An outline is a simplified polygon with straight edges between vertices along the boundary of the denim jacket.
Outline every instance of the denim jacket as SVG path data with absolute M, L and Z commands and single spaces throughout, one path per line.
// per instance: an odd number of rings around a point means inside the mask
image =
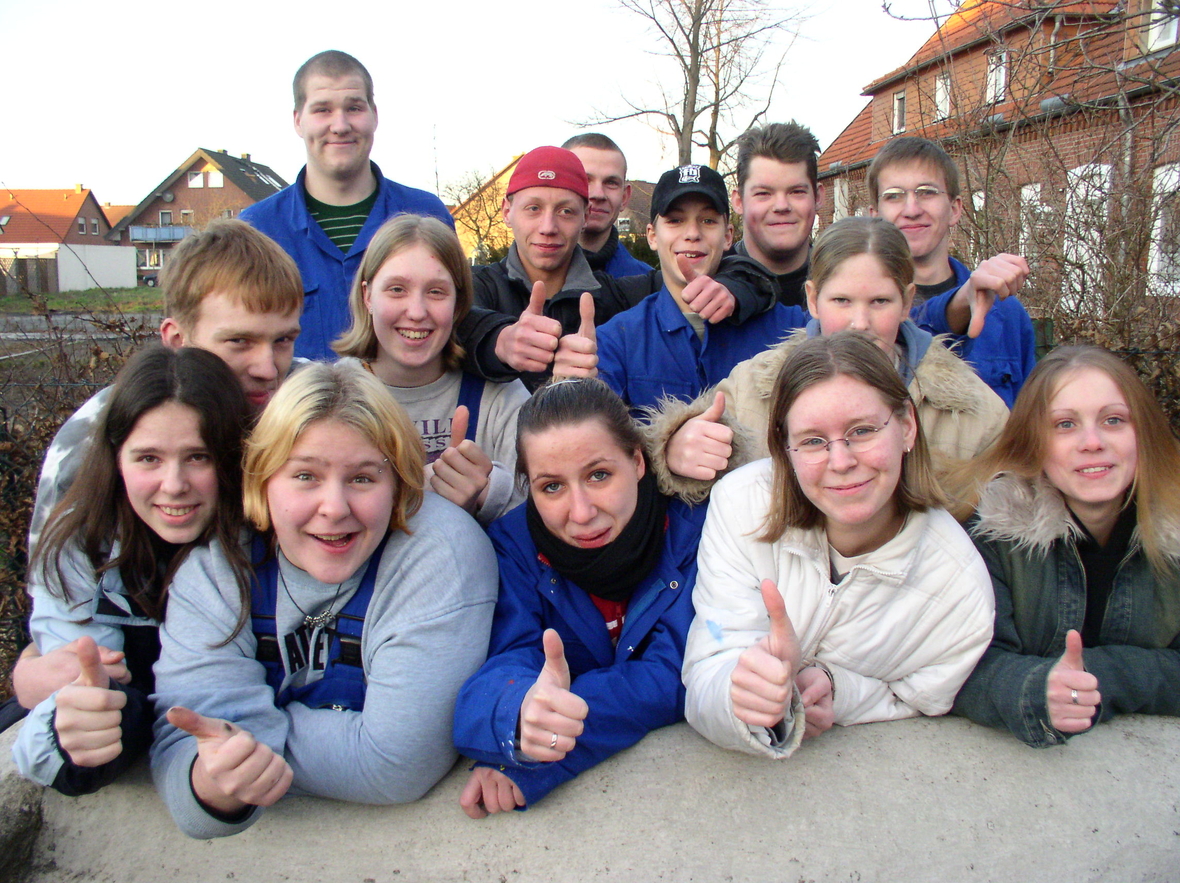
M 1076 543 L 1080 533 L 1060 494 L 1043 478 L 1031 482 L 1005 473 L 986 488 L 970 530 L 992 576 L 997 601 L 994 640 L 956 698 L 954 711 L 987 726 L 1006 727 L 1027 744 L 1038 748 L 1063 743 L 1069 736 L 1051 726 L 1046 695 L 1048 675 L 1064 651 L 1066 633 L 1071 629 L 1082 630 L 1086 609 L 1086 581 Z M 1102 700 L 1095 722 L 1104 721 L 1120 713 L 1180 714 L 1180 537 L 1175 530 L 1166 532 L 1164 553 L 1176 566 L 1163 580 L 1153 572 L 1140 544 L 1137 528 L 1127 555 L 1118 567 L 1102 622 L 1098 646 L 1083 649 L 1085 668 L 1097 677 Z

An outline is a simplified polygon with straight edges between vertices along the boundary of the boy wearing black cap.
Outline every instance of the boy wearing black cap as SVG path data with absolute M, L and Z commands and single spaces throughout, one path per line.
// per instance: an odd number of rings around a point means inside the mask
M 643 408 L 656 406 L 665 396 L 688 401 L 727 376 L 734 365 L 779 342 L 789 329 L 804 325 L 806 317 L 800 308 L 776 304 L 768 311 L 752 317 L 740 325 L 728 323 L 710 324 L 691 310 L 682 296 L 686 286 L 699 276 L 711 276 L 719 269 L 724 252 L 732 245 L 733 229 L 729 221 L 729 204 L 723 177 L 708 166 L 686 165 L 662 174 L 652 197 L 653 222 L 646 228 L 649 245 L 658 252 L 664 285 L 661 290 L 598 328 L 599 375 L 638 413 Z

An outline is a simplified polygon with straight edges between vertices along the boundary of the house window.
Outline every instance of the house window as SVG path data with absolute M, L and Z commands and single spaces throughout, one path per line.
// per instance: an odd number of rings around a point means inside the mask
M 173 212 L 170 210 L 161 210 L 159 213 L 159 222 L 160 226 L 171 226 L 173 222 Z
M 893 98 L 893 125 L 892 130 L 894 134 L 904 132 L 906 128 L 906 95 L 904 90 L 894 93 Z
M 951 82 L 949 73 L 942 73 L 936 77 L 934 85 L 934 121 L 941 121 L 947 119 L 950 115 L 950 92 Z
M 833 209 L 833 222 L 849 216 L 850 212 L 848 179 L 845 177 L 838 177 L 835 182 Z
M 234 209 L 223 209 L 220 214 L 220 217 L 224 219 L 230 219 L 234 217 Z
M 1147 52 L 1154 52 L 1178 43 L 1178 17 L 1175 2 L 1158 1 L 1151 4 L 1151 15 L 1147 30 L 1146 47 Z
M 1155 168 L 1153 176 L 1152 241 L 1149 262 L 1150 276 L 1148 290 L 1150 294 L 1175 296 L 1176 287 L 1180 282 L 1180 163 L 1172 163 Z
M 1029 183 L 1021 187 L 1020 200 L 1019 249 L 1031 264 L 1034 256 L 1047 246 L 1049 233 L 1048 228 L 1052 219 L 1052 208 L 1042 202 L 1042 185 L 1038 183 Z
M 627 217 L 618 217 L 616 224 L 619 233 L 624 234 L 629 234 L 632 230 L 632 219 Z
M 161 249 L 155 248 L 147 248 L 145 249 L 137 249 L 137 256 L 139 260 L 138 269 L 157 269 L 162 266 L 162 253 Z
M 185 209 L 186 210 L 181 210 L 180 215 L 181 225 L 190 226 L 194 224 L 194 211 Z
M 191 189 L 200 189 L 204 187 L 204 173 L 200 171 L 190 171 L 188 174 L 188 187 Z
M 1002 51 L 988 56 L 988 65 L 986 79 L 985 98 L 988 103 L 997 103 L 1003 100 L 1006 95 L 1008 71 L 1008 52 Z
M 92 235 L 99 235 L 100 232 L 99 227 L 99 220 L 96 218 L 91 218 L 91 231 Z
M 80 217 L 77 219 L 78 229 L 78 233 L 81 235 L 85 235 L 87 232 L 87 228 L 86 219 Z
M 208 173 L 208 188 L 222 188 L 224 185 L 224 177 L 222 172 L 217 170 L 210 170 Z
M 1076 310 L 1101 291 L 1108 200 L 1111 189 L 1111 168 L 1110 164 L 1092 163 L 1073 168 L 1067 173 L 1066 204 L 1064 223 L 1064 268 L 1061 301 L 1063 308 Z

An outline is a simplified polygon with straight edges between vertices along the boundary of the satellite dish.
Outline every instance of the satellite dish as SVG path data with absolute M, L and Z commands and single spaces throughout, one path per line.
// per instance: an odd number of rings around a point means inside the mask
M 166 203 L 170 203 L 174 201 L 175 197 L 172 191 L 166 191 L 161 194 L 162 200 Z

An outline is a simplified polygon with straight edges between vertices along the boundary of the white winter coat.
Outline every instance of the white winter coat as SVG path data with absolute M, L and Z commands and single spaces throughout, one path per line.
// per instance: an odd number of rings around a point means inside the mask
M 833 585 L 825 531 L 790 529 L 774 544 L 760 541 L 771 495 L 771 460 L 760 460 L 733 472 L 714 486 L 698 555 L 699 574 L 693 596 L 696 615 L 689 634 L 683 671 L 687 691 L 686 718 L 695 729 L 722 747 L 778 758 L 789 756 L 802 739 L 803 717 L 798 697 L 781 733 L 750 727 L 733 716 L 729 679 L 741 653 L 769 633 L 769 619 L 759 591 L 762 579 L 773 579 L 783 596 L 787 613 L 797 634 L 804 664 L 819 660 L 830 669 L 835 683 L 834 720 L 843 725 L 947 713 L 957 692 L 989 644 L 992 635 L 994 598 L 987 568 L 963 528 L 944 509 L 910 513 L 900 533 Z

